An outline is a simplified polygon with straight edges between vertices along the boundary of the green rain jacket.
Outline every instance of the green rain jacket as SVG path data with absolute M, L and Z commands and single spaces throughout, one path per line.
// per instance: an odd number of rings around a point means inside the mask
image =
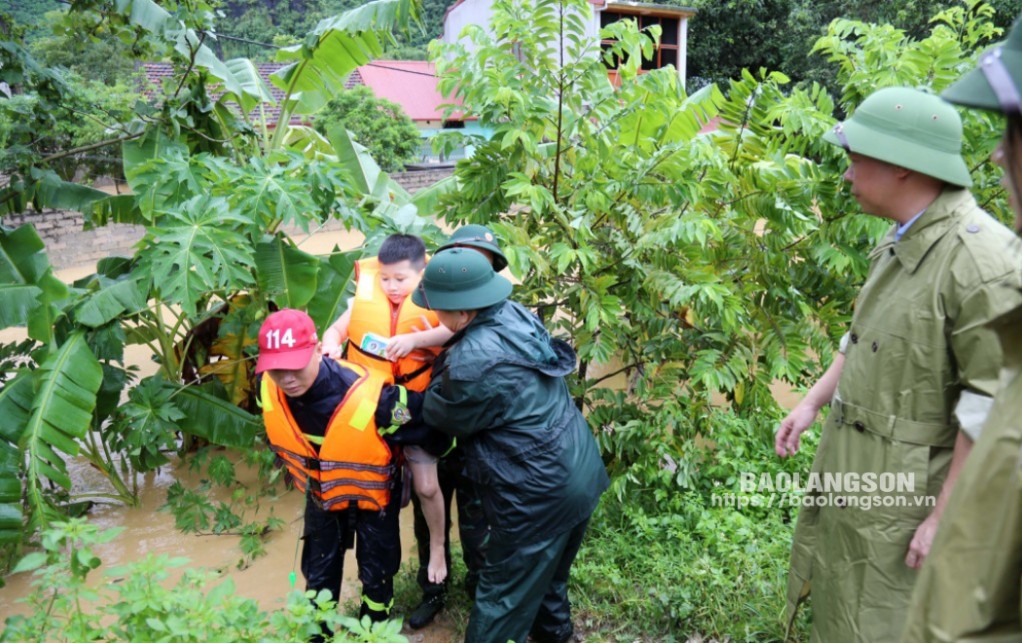
M 894 229 L 871 253 L 871 269 L 856 304 L 845 347 L 845 361 L 812 469 L 822 480 L 828 474 L 901 474 L 899 493 L 808 492 L 794 535 L 788 586 L 788 615 L 793 620 L 798 604 L 812 589 L 813 641 L 827 643 L 896 641 L 901 634 L 916 572 L 903 562 L 916 528 L 930 513 L 947 473 L 959 429 L 975 436 L 986 419 L 997 386 L 1001 355 L 998 340 L 987 324 L 1020 302 L 1006 284 L 1017 285 L 1020 260 L 1013 233 L 981 210 L 966 190 L 948 187 L 896 243 Z
M 464 449 L 466 464 L 465 475 L 478 489 L 490 529 L 490 541 L 495 545 L 524 545 L 564 533 L 589 518 L 609 480 L 587 421 L 575 406 L 563 377 L 576 369 L 575 353 L 565 342 L 551 338 L 537 317 L 515 302 L 506 301 L 483 310 L 448 342 L 446 350 L 438 358 L 425 396 L 423 414 L 426 423 L 456 437 Z
M 1001 643 L 1022 641 L 1022 615 L 1020 611 L 1022 570 L 1022 457 L 1022 307 L 1018 307 L 996 323 L 1005 358 L 1002 380 L 1006 385 L 999 392 L 988 422 L 960 474 L 943 516 L 933 545 L 917 581 L 902 642 L 968 642 Z

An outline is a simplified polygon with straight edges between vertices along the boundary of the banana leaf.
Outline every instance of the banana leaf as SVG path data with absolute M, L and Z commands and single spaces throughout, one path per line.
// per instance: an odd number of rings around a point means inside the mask
M 238 448 L 249 448 L 253 446 L 257 437 L 263 431 L 263 424 L 260 418 L 236 406 L 229 401 L 207 392 L 206 388 L 192 385 L 179 390 L 173 398 L 175 404 L 187 417 L 179 421 L 179 425 L 188 433 L 205 439 L 214 444 Z
M 0 390 L 0 417 L 5 418 L 0 424 L 0 543 L 17 542 L 22 536 L 24 520 L 21 503 L 22 493 L 22 486 L 20 477 L 22 462 L 20 443 L 22 431 L 27 424 L 30 416 L 33 396 L 33 378 L 31 370 L 22 370 Z
M 199 372 L 204 375 L 213 375 L 219 379 L 229 400 L 234 404 L 240 406 L 247 401 L 252 393 L 251 371 L 254 367 L 254 362 L 246 357 L 245 348 L 257 344 L 255 339 L 243 333 L 227 333 L 217 338 L 210 349 L 210 355 L 221 358 L 199 367 Z M 224 333 L 223 326 L 219 332 Z
M 42 240 L 29 223 L 13 230 L 0 226 L 0 327 L 27 324 L 30 337 L 46 344 L 53 337 L 53 322 L 60 311 L 54 303 L 68 296 L 68 287 L 53 275 Z
M 281 307 L 302 308 L 311 300 L 316 292 L 317 275 L 320 267 L 318 259 L 292 246 L 280 237 L 275 237 L 271 241 L 257 244 L 255 258 L 258 283 L 261 290 Z
M 79 451 L 79 441 L 91 426 L 92 416 L 103 375 L 100 364 L 87 345 L 84 333 L 75 332 L 54 352 L 49 355 L 38 370 L 34 372 L 35 390 L 30 416 L 19 441 L 28 455 L 25 474 L 27 500 L 36 518 L 45 520 L 51 510 L 43 489 L 45 479 L 69 491 L 71 483 L 64 460 L 59 451 L 74 457 Z
M 75 319 L 86 326 L 97 328 L 124 314 L 134 314 L 146 308 L 147 304 L 146 288 L 140 276 L 116 281 L 95 274 L 86 287 L 90 290 L 74 308 Z
M 357 191 L 362 194 L 371 195 L 378 200 L 404 205 L 412 200 L 410 194 L 379 167 L 366 148 L 354 140 L 346 129 L 336 125 L 327 132 L 327 138 L 334 149 L 340 165 Z
M 451 175 L 427 187 L 420 189 L 412 196 L 411 201 L 416 207 L 419 213 L 424 216 L 435 216 L 440 200 L 444 195 L 454 192 L 458 189 L 458 183 L 455 175 Z
M 302 43 L 280 49 L 277 54 L 277 61 L 296 61 L 274 73 L 270 81 L 286 92 L 284 106 L 286 113 L 311 114 L 320 109 L 331 97 L 344 90 L 344 81 L 353 70 L 382 55 L 384 40 L 393 40 L 392 31 L 406 29 L 419 19 L 419 0 L 376 0 L 336 16 L 322 20 Z
M 123 194 L 119 195 L 109 195 L 105 198 L 94 201 L 83 212 L 85 221 L 84 229 L 89 230 L 112 223 L 142 225 L 146 223 L 134 194 Z
M 309 303 L 307 311 L 318 329 L 325 329 L 346 310 L 348 298 L 353 295 L 353 278 L 355 261 L 361 256 L 361 250 L 333 254 L 328 257 L 321 257 L 318 284 L 315 295 Z

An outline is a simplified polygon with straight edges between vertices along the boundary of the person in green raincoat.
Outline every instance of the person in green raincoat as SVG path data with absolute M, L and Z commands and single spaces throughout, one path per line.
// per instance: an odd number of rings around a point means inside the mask
M 570 569 L 581 544 L 590 517 L 609 481 L 592 431 L 571 396 L 564 377 L 576 369 L 576 354 L 566 342 L 551 337 L 539 319 L 524 307 L 507 299 L 513 287 L 480 252 L 466 248 L 451 248 L 434 254 L 412 299 L 418 305 L 435 311 L 441 323 L 455 333 L 436 361 L 423 403 L 423 421 L 456 437 L 464 453 L 464 475 L 476 487 L 490 532 L 465 639 L 467 643 L 566 643 L 574 634 L 567 591 Z
M 793 453 L 822 406 L 831 404 L 810 475 L 845 486 L 813 489 L 806 496 L 794 533 L 787 593 L 789 624 L 802 600 L 812 593 L 812 641 L 827 643 L 896 641 L 902 632 L 911 591 L 959 471 L 989 413 L 1002 359 L 998 339 L 987 323 L 1019 304 L 1019 257 L 1010 231 L 980 209 L 967 189 L 972 181 L 961 154 L 962 121 L 953 107 L 936 96 L 915 89 L 892 87 L 873 92 L 851 116 L 823 137 L 847 151 L 850 164 L 844 178 L 865 213 L 889 219 L 895 224 L 870 255 L 870 271 L 857 300 L 851 323 L 830 368 L 782 422 L 774 446 L 781 457 Z M 854 489 L 854 481 L 894 474 L 908 483 L 895 489 Z
M 991 642 L 1022 641 L 1022 477 L 1020 451 L 1022 444 L 1022 311 L 1016 291 L 1002 293 L 1006 302 L 1016 302 L 1016 307 L 992 321 L 991 326 L 999 335 L 1004 355 L 1003 381 L 988 420 L 955 486 L 928 557 L 918 577 L 902 640 L 906 642 L 984 641 Z M 1022 234 L 1022 210 L 1019 198 L 1022 186 L 1022 23 L 1016 22 L 1007 39 L 983 55 L 977 69 L 971 71 L 944 92 L 944 97 L 956 104 L 1004 113 L 1008 119 L 1004 137 L 992 158 L 1007 169 L 1002 180 L 1016 213 L 1015 230 Z M 1022 270 L 1022 263 L 1015 263 L 1016 270 Z

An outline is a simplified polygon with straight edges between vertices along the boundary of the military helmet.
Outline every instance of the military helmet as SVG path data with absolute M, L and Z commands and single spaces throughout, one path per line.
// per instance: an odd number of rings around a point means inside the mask
M 1006 40 L 1000 43 L 981 56 L 976 68 L 967 73 L 943 92 L 942 96 L 952 103 L 1009 114 L 1019 114 L 1022 110 L 1022 100 L 1019 95 L 1022 84 L 1022 17 L 1013 26 Z
M 936 178 L 957 186 L 967 187 L 973 184 L 968 169 L 961 156 L 962 126 L 960 117 L 954 107 L 937 96 L 920 90 L 902 87 L 891 87 L 878 90 L 865 99 L 850 117 L 823 136 L 825 141 L 843 147 L 847 152 L 860 154 Z
M 502 252 L 494 235 L 486 226 L 475 224 L 469 224 L 460 227 L 453 232 L 447 243 L 439 247 L 437 251 L 457 247 L 471 247 L 483 249 L 493 253 L 493 269 L 498 273 L 508 265 L 508 260 Z
M 419 285 L 411 294 L 414 304 L 433 310 L 448 311 L 479 310 L 504 301 L 512 291 L 512 284 L 505 278 L 495 273 L 489 261 L 481 253 L 465 248 L 452 248 L 436 253 L 427 265 Z

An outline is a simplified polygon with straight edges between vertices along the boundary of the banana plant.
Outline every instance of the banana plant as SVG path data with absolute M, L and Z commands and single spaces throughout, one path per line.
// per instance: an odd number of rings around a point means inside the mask
M 26 524 L 34 528 L 50 520 L 60 505 L 75 501 L 65 463 L 69 457 L 84 457 L 110 480 L 116 500 L 133 501 L 135 474 L 165 463 L 163 452 L 178 443 L 176 436 L 244 449 L 253 446 L 262 425 L 253 413 L 255 333 L 268 308 L 287 306 L 307 307 L 321 326 L 343 312 L 358 251 L 314 257 L 300 250 L 280 229 L 286 225 L 309 230 L 334 217 L 366 235 L 370 247 L 387 231 L 412 231 L 436 240 L 440 230 L 423 222 L 409 194 L 381 170 L 364 149 L 343 130 L 323 136 L 306 126 L 290 124 L 291 114 L 308 118 L 340 90 L 348 73 L 382 53 L 394 29 L 406 29 L 418 20 L 419 0 L 378 0 L 322 22 L 298 45 L 280 50 L 278 59 L 292 62 L 271 80 L 285 91 L 276 128 L 249 118 L 273 98 L 250 60 L 220 61 L 207 45 L 207 33 L 192 27 L 151 0 L 117 0 L 118 18 L 133 33 L 158 42 L 183 72 L 178 89 L 159 114 L 151 111 L 127 128 L 122 157 L 131 194 L 111 196 L 63 183 L 43 166 L 33 169 L 34 182 L 8 188 L 29 190 L 35 203 L 82 209 L 90 226 L 116 222 L 145 225 L 146 233 L 133 257 L 104 259 L 95 274 L 69 285 L 53 276 L 41 241 L 31 226 L 0 232 L 0 327 L 23 325 L 42 347 L 0 388 L 0 541 L 19 539 Z M 143 379 L 124 364 L 123 345 L 134 343 L 148 346 L 160 368 Z

